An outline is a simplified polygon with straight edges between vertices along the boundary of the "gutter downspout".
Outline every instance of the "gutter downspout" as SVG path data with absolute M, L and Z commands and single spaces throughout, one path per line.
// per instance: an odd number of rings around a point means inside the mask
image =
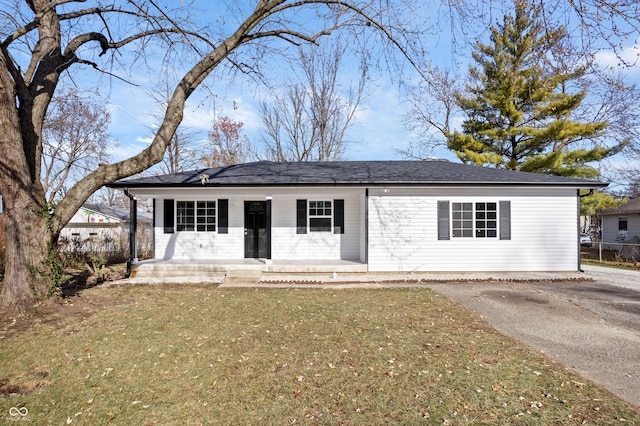
M 137 201 L 134 196 L 129 193 L 127 187 L 124 190 L 125 195 L 130 199 L 130 214 L 129 237 L 129 258 L 127 262 L 126 271 L 126 276 L 130 278 L 131 272 L 132 264 L 138 262 L 137 255 L 137 244 L 136 240 L 137 228 Z
M 594 193 L 594 189 L 592 187 L 587 194 L 580 194 L 580 189 L 577 190 L 577 219 L 578 241 L 578 272 L 586 272 L 582 269 L 581 262 L 581 244 L 580 237 L 581 229 L 580 224 L 581 226 L 580 220 L 581 216 L 580 212 L 581 204 L 581 198 L 589 196 Z

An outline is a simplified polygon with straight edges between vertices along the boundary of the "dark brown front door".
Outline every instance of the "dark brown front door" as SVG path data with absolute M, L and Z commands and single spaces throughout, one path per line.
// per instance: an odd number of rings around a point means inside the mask
M 267 226 L 267 201 L 245 201 L 245 207 L 244 211 L 245 221 L 245 227 L 244 231 L 245 235 L 245 258 L 267 258 L 267 248 L 268 240 L 267 235 L 268 231 Z

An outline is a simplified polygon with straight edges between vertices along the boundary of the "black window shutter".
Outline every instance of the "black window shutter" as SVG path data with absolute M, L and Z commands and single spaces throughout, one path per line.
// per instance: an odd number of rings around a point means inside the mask
M 335 199 L 334 202 L 334 234 L 344 234 L 344 199 Z
M 164 233 L 174 233 L 174 199 L 164 199 Z
M 297 218 L 297 234 L 307 234 L 307 199 L 298 199 L 297 202 L 296 214 Z
M 438 240 L 450 240 L 449 212 L 449 201 L 438 201 L 437 207 L 438 223 Z
M 499 232 L 500 236 L 500 240 L 510 240 L 511 238 L 510 201 L 499 201 L 499 225 L 500 227 Z
M 218 234 L 228 234 L 228 199 L 218 199 Z
M 152 199 L 152 230 L 155 229 L 156 223 L 156 198 Z

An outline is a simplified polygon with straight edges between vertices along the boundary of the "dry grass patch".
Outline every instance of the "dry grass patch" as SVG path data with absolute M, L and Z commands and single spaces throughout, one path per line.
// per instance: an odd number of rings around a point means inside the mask
M 10 407 L 28 407 L 28 419 L 37 424 L 357 424 L 595 424 L 640 423 L 640 415 L 629 405 L 540 354 L 496 332 L 480 317 L 428 289 L 336 290 L 290 289 L 221 289 L 199 286 L 139 286 L 89 289 L 80 295 L 91 298 L 105 294 L 124 303 L 110 306 L 89 317 L 54 324 L 44 323 L 0 339 L 0 381 L 46 373 L 47 384 L 22 392 L 0 395 L 0 418 L 7 418 Z

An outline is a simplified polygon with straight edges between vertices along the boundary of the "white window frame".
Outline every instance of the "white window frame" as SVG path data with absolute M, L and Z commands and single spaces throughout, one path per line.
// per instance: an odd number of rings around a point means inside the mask
M 451 202 L 451 234 L 452 238 L 474 238 L 489 239 L 498 238 L 499 234 L 499 211 L 498 202 L 492 201 L 457 202 Z
M 310 232 L 332 232 L 334 205 L 333 200 L 308 200 L 307 207 L 308 226 Z M 323 223 L 328 222 L 328 228 L 326 225 L 320 226 L 318 221 L 314 221 L 314 219 L 319 219 Z
M 215 200 L 176 200 L 175 205 L 175 224 L 177 232 L 216 232 L 216 226 L 217 204 Z M 210 210 L 214 210 L 212 214 L 208 214 Z

